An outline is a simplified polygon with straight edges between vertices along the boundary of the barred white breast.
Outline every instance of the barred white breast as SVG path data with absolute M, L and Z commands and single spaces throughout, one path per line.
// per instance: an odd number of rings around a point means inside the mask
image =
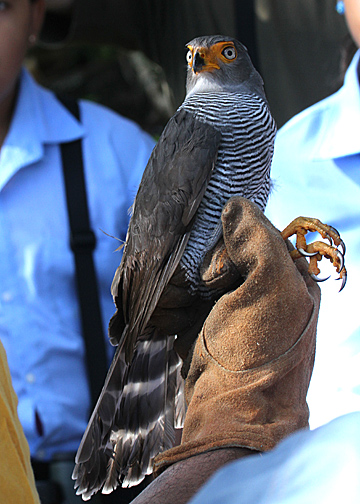
M 201 284 L 199 276 L 199 269 L 205 254 L 217 241 L 221 232 L 221 212 L 227 200 L 234 195 L 242 196 L 254 202 L 264 211 L 270 189 L 270 170 L 276 126 L 265 101 L 259 95 L 223 92 L 191 93 L 186 99 L 180 108 L 189 111 L 202 121 L 211 125 L 222 133 L 222 139 L 219 147 L 217 161 L 209 183 L 202 201 L 199 207 L 189 240 L 180 264 L 184 268 L 191 290 L 202 290 L 205 297 L 208 293 L 208 289 L 201 289 Z

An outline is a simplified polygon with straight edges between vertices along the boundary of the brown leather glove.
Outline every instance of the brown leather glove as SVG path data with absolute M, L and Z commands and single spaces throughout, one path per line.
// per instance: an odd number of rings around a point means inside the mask
M 245 280 L 238 288 L 220 298 L 207 318 L 196 343 L 186 383 L 186 399 L 188 407 L 181 444 L 159 455 L 155 462 L 155 472 L 160 473 L 168 466 L 184 459 L 220 448 L 240 447 L 258 451 L 269 450 L 291 432 L 308 426 L 308 410 L 306 396 L 313 367 L 317 319 L 320 300 L 320 289 L 307 273 L 307 262 L 301 259 L 294 263 L 289 254 L 290 243 L 285 242 L 278 231 L 255 205 L 244 198 L 238 197 L 230 199 L 222 214 L 224 242 L 220 243 L 206 260 L 202 274 L 203 280 L 212 285 L 222 287 L 226 282 L 227 274 L 234 278 L 234 271 Z

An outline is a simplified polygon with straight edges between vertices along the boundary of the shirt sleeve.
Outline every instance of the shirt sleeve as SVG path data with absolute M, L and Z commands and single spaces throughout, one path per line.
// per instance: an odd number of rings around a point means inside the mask
M 0 464 L 0 493 L 2 502 L 20 502 L 24 504 L 40 504 L 39 498 L 36 490 L 35 483 L 30 461 L 30 454 L 28 444 L 25 438 L 17 413 L 17 398 L 13 389 L 5 351 L 0 341 L 0 451 L 1 455 Z

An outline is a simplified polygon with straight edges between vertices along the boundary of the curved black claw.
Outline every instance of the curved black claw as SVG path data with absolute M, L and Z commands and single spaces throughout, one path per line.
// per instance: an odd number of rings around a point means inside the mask
M 317 283 L 323 282 L 329 279 L 331 275 L 327 276 L 329 277 L 324 278 L 320 278 L 314 274 L 313 273 L 310 275 L 314 281 L 319 282 Z
M 344 257 L 342 253 L 338 250 L 336 250 L 336 252 L 340 262 L 339 271 L 340 273 L 343 268 L 344 266 Z
M 310 257 L 314 256 L 318 254 L 318 252 L 315 252 L 311 253 L 306 251 L 302 248 L 299 248 L 297 249 L 301 255 L 306 257 Z
M 343 248 L 342 249 L 342 251 L 343 257 L 345 255 L 346 251 L 346 247 L 344 242 L 341 238 L 341 243 L 340 241 L 339 247 Z
M 329 226 L 329 228 L 333 231 L 339 236 L 340 242 L 339 247 L 343 248 L 342 249 L 342 254 L 345 255 L 346 251 L 346 247 L 344 241 L 340 238 L 340 234 L 336 228 L 332 226 Z
M 340 277 L 335 280 L 342 280 L 342 283 L 340 287 L 339 292 L 341 292 L 345 286 L 347 281 L 347 276 L 346 271 L 343 276 L 343 278 Z
M 340 233 L 339 232 L 334 226 L 328 225 L 328 227 L 340 237 Z

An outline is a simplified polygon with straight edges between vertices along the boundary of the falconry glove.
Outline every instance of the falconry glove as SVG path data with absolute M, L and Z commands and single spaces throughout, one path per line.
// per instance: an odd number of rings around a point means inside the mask
M 155 472 L 160 473 L 169 465 L 192 456 L 220 448 L 239 447 L 260 451 L 270 450 L 282 439 L 297 429 L 308 427 L 308 411 L 306 396 L 313 367 L 316 330 L 321 290 L 308 274 L 308 263 L 302 259 L 295 262 L 290 257 L 291 244 L 284 241 L 279 231 L 273 226 L 256 205 L 241 197 L 233 197 L 225 206 L 222 215 L 223 239 L 206 258 L 202 271 L 202 280 L 210 286 L 222 288 L 238 275 L 240 285 L 232 291 L 222 296 L 209 314 L 197 339 L 185 386 L 187 410 L 181 444 L 160 454 L 155 460 Z

